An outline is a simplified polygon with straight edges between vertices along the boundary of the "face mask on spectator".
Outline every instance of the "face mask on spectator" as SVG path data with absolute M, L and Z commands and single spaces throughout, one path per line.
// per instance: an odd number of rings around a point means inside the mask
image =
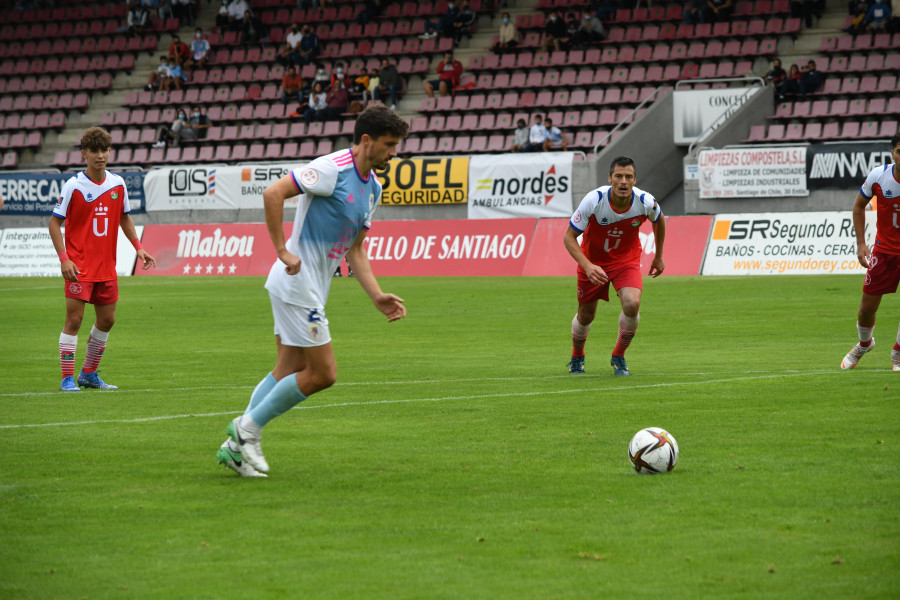
M 508 24 L 510 21 L 510 19 L 506 17 L 504 17 L 502 21 L 503 21 L 504 24 Z
M 193 115 L 194 117 L 198 117 L 200 116 L 200 112 L 194 112 Z

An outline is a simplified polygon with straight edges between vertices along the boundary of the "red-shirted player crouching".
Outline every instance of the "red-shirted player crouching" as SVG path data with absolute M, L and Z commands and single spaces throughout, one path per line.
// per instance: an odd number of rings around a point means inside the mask
M 665 219 L 659 206 L 652 195 L 634 186 L 636 179 L 634 161 L 626 157 L 617 157 L 611 164 L 608 179 L 610 185 L 601 187 L 587 194 L 571 218 L 565 234 L 564 242 L 568 251 L 578 264 L 577 283 L 578 311 L 572 322 L 573 351 L 571 360 L 568 365 L 570 373 L 584 373 L 584 346 L 600 299 L 609 302 L 609 285 L 613 285 L 619 297 L 622 309 L 618 319 L 619 327 L 617 342 L 612 354 L 610 363 L 615 375 L 626 376 L 631 375 L 623 356 L 638 327 L 642 287 L 640 268 L 641 247 L 639 229 L 644 220 L 650 219 L 655 238 L 656 252 L 648 273 L 655 278 L 664 271 L 663 253 L 665 234 Z M 580 246 L 577 239 L 580 234 L 582 238 Z
M 61 264 L 61 273 L 65 280 L 66 313 L 65 324 L 59 339 L 59 348 L 62 373 L 61 391 L 80 391 L 79 386 L 103 389 L 117 389 L 99 379 L 97 369 L 106 346 L 109 332 L 115 322 L 115 309 L 118 298 L 116 255 L 119 226 L 134 246 L 145 270 L 155 265 L 155 259 L 142 248 L 131 217 L 125 181 L 119 176 L 106 170 L 111 146 L 111 135 L 103 128 L 93 127 L 84 132 L 81 141 L 82 152 L 87 168 L 65 182 L 60 198 L 50 218 L 49 232 Z M 95 305 L 96 319 L 88 341 L 85 362 L 76 382 L 74 378 L 74 363 L 78 334 L 84 314 L 85 302 Z M 62 223 L 66 224 L 63 237 Z

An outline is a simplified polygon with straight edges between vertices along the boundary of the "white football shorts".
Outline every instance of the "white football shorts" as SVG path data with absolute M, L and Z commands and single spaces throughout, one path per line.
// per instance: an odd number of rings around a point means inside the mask
M 329 343 L 331 339 L 328 321 L 323 308 L 306 308 L 284 302 L 282 299 L 270 293 L 270 299 L 274 320 L 274 333 L 279 336 L 283 345 L 298 347 L 312 347 L 319 346 Z

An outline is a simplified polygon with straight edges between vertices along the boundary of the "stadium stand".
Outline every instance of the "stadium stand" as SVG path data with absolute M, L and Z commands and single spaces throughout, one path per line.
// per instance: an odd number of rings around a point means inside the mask
M 412 135 L 402 146 L 402 154 L 453 154 L 508 151 L 515 121 L 538 111 L 547 113 L 564 128 L 573 149 L 589 153 L 660 86 L 671 87 L 678 81 L 718 79 L 765 72 L 769 60 L 779 54 L 786 66 L 813 58 L 827 77 L 822 88 L 804 98 L 785 98 L 766 122 L 754 124 L 747 142 L 814 141 L 853 137 L 882 137 L 897 121 L 883 116 L 900 114 L 896 93 L 900 54 L 886 51 L 900 46 L 900 34 L 846 35 L 837 27 L 805 31 L 800 18 L 791 16 L 788 0 L 738 0 L 730 23 L 688 25 L 683 22 L 681 4 L 615 10 L 605 19 L 609 36 L 604 42 L 547 53 L 539 50 L 548 11 L 581 12 L 588 6 L 583 0 L 524 0 L 510 5 L 521 39 L 516 51 L 498 55 L 488 51 L 496 40 L 495 6 L 488 0 L 472 0 L 479 17 L 473 37 L 455 49 L 466 70 L 452 97 L 425 98 L 420 83 L 429 76 L 443 52 L 454 47 L 452 38 L 420 39 L 425 23 L 446 11 L 447 1 L 395 2 L 364 26 L 356 20 L 363 3 L 340 1 L 320 9 L 298 9 L 292 0 L 254 0 L 253 9 L 269 32 L 260 44 L 244 44 L 240 32 L 218 30 L 213 23 L 216 7 L 200 2 L 195 5 L 196 23 L 181 23 L 178 19 L 154 20 L 151 34 L 129 38 L 121 29 L 125 16 L 125 4 L 63 2 L 55 9 L 12 11 L 0 31 L 0 110 L 2 169 L 49 163 L 64 169 L 82 163 L 74 146 L 82 129 L 97 123 L 109 128 L 117 148 L 116 161 L 147 167 L 157 164 L 307 158 L 349 142 L 354 116 L 348 112 L 335 122 L 305 124 L 280 102 L 280 82 L 285 69 L 274 60 L 292 22 L 313 24 L 324 48 L 320 59 L 326 66 L 343 59 L 352 75 L 377 67 L 384 56 L 394 61 L 407 82 L 399 109 L 410 120 Z M 184 89 L 167 92 L 143 91 L 143 83 L 175 32 L 189 40 L 195 24 L 202 26 L 212 47 L 209 67 L 192 73 Z M 201 105 L 214 124 L 207 137 L 177 148 L 152 148 L 158 126 L 171 124 L 176 106 Z M 315 76 L 316 65 L 304 65 L 300 74 L 308 81 Z M 728 81 L 699 82 L 696 87 L 726 87 Z M 803 55 L 793 50 L 801 35 L 805 40 Z

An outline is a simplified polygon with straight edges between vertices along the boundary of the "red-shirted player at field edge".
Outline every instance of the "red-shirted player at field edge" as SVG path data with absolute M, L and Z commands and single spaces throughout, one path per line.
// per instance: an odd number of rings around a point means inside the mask
M 862 186 L 854 203 L 852 213 L 858 248 L 858 257 L 860 264 L 868 269 L 865 276 L 857 321 L 859 341 L 844 358 L 841 364 L 841 369 L 853 369 L 863 355 L 873 349 L 875 345 L 873 334 L 877 312 L 883 295 L 897 292 L 900 281 L 900 166 L 900 132 L 891 138 L 891 153 L 894 164 L 877 167 L 870 172 Z M 871 252 L 865 242 L 865 207 L 872 199 L 876 199 L 877 213 L 875 244 Z M 900 371 L 900 329 L 891 353 L 892 371 Z
M 571 373 L 584 373 L 584 346 L 597 309 L 598 299 L 609 301 L 609 285 L 613 285 L 619 297 L 622 309 L 619 318 L 618 338 L 610 362 L 615 375 L 626 376 L 630 375 L 623 355 L 635 335 L 638 324 L 642 289 L 640 266 L 641 248 L 639 229 L 644 220 L 651 219 L 657 252 L 648 272 L 654 278 L 664 271 L 663 253 L 665 234 L 665 219 L 659 206 L 652 195 L 635 187 L 636 173 L 633 159 L 618 156 L 611 164 L 608 179 L 610 185 L 601 187 L 587 194 L 574 213 L 565 234 L 564 242 L 568 251 L 578 264 L 578 310 L 572 322 L 573 357 L 567 365 Z M 577 239 L 578 235 L 583 235 L 581 245 Z
M 61 263 L 61 273 L 65 280 L 66 313 L 65 324 L 59 340 L 59 349 L 62 372 L 61 391 L 80 391 L 79 386 L 103 389 L 117 389 L 99 379 L 97 369 L 107 343 L 109 332 L 115 322 L 115 309 L 118 298 L 116 255 L 119 226 L 135 248 L 145 270 L 155 265 L 155 259 L 142 248 L 131 217 L 125 182 L 121 177 L 106 170 L 111 144 L 111 135 L 102 128 L 94 127 L 85 131 L 81 139 L 82 154 L 86 162 L 86 168 L 66 182 L 49 222 L 49 233 Z M 74 377 L 75 352 L 86 303 L 94 304 L 96 317 L 88 342 L 84 365 L 76 381 Z M 66 224 L 63 238 L 62 223 Z

